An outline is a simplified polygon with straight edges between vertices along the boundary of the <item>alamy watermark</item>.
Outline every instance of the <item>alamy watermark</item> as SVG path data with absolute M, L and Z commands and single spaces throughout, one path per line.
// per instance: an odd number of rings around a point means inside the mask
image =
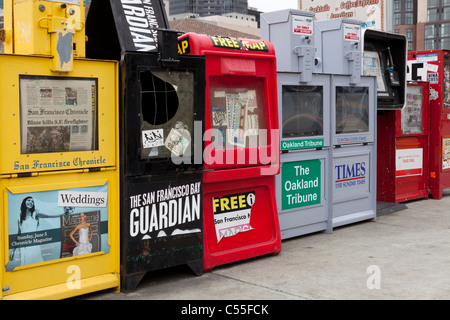
M 81 270 L 79 266 L 75 265 L 71 265 L 67 268 L 66 273 L 70 275 L 69 276 L 66 281 L 67 288 L 70 290 L 81 289 Z
M 377 265 L 371 265 L 367 267 L 366 273 L 370 274 L 370 275 L 367 279 L 367 280 L 366 284 L 368 289 L 372 290 L 373 289 L 381 289 L 381 270 L 379 266 Z
M 244 130 L 240 129 L 232 130 L 231 129 L 221 130 L 214 128 L 208 129 L 203 132 L 201 121 L 194 121 L 194 139 L 192 139 L 190 132 L 185 129 L 179 129 L 179 138 L 177 147 L 171 146 L 171 159 L 174 164 L 201 164 L 202 162 L 208 165 L 262 165 L 261 171 L 261 175 L 273 175 L 277 173 L 279 168 L 280 138 L 278 129 L 257 129 Z M 188 145 L 194 143 L 193 154 L 192 158 L 191 149 Z M 205 149 L 201 148 L 203 140 L 205 143 Z

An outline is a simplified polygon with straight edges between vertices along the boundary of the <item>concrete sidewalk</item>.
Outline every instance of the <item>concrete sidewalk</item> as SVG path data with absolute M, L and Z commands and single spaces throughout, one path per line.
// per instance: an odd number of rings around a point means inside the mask
M 355 299 L 359 300 L 380 299 L 409 299 L 416 300 L 439 299 L 450 299 L 450 191 L 445 191 L 442 200 L 417 200 L 405 203 L 407 209 L 383 214 L 377 217 L 377 221 L 366 221 L 334 229 L 332 234 L 318 233 L 282 241 L 282 252 L 278 255 L 264 256 L 217 267 L 210 272 L 198 277 L 193 274 L 188 267 L 179 267 L 148 273 L 136 290 L 130 293 L 118 293 L 107 291 L 86 295 L 75 299 L 104 300 L 305 300 Z

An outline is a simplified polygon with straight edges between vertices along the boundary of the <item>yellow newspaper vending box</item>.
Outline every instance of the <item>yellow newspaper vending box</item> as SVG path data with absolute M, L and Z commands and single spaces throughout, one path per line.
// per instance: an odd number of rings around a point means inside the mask
M 84 41 L 84 6 L 79 0 L 55 2 L 51 1 L 30 0 L 11 3 L 5 1 L 5 28 L 2 32 L 6 52 L 0 55 L 0 209 L 0 279 L 2 291 L 0 299 L 60 299 L 120 286 L 119 166 L 118 133 L 118 62 L 83 59 Z M 29 46 L 23 46 L 24 25 L 29 27 Z M 40 52 L 46 42 L 49 52 Z

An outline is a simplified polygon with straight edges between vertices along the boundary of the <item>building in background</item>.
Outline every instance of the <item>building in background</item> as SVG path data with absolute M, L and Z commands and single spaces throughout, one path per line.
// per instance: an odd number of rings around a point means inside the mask
M 166 11 L 168 18 L 171 23 L 171 27 L 177 25 L 179 31 L 188 32 L 193 32 L 204 33 L 208 30 L 213 29 L 220 32 L 222 36 L 231 33 L 224 30 L 225 29 L 234 30 L 241 34 L 249 34 L 253 38 L 260 36 L 259 25 L 259 16 L 260 12 L 255 8 L 248 7 L 248 0 L 164 0 Z M 173 21 L 184 20 L 189 20 L 183 23 L 172 23 Z M 185 30 L 191 26 L 196 30 Z M 200 23 L 191 20 L 197 19 Z M 203 28 L 198 29 L 201 24 Z M 212 26 L 205 25 L 205 23 L 212 25 Z
M 165 4 L 166 12 L 170 21 L 175 20 L 195 18 L 218 17 L 225 17 L 232 18 L 227 21 L 220 22 L 225 26 L 226 24 L 235 25 L 236 21 L 239 21 L 238 26 L 241 26 L 247 22 L 249 27 L 253 27 L 256 22 L 256 28 L 259 28 L 259 16 L 260 12 L 255 8 L 248 7 L 248 3 L 247 0 L 170 0 L 164 0 Z M 218 21 L 222 18 L 206 19 L 209 21 Z
M 364 1 L 358 0 L 298 0 L 297 8 L 292 8 L 316 12 L 317 19 L 327 19 L 341 17 L 353 18 L 363 21 L 363 27 L 376 29 L 389 32 L 404 34 L 408 40 L 408 50 L 415 50 L 450 49 L 450 0 L 368 0 Z M 202 19 L 202 21 L 223 28 L 228 28 L 256 36 L 259 35 L 259 11 L 255 8 L 248 7 L 248 0 L 164 0 L 167 14 L 170 20 L 176 20 L 188 18 Z M 91 0 L 84 0 L 87 13 Z M 0 0 L 0 8 L 3 9 L 3 0 Z M 193 25 L 193 23 L 186 23 L 185 26 Z M 206 19 L 207 16 L 215 16 Z
M 324 20 L 338 18 L 347 18 L 359 20 L 361 21 L 364 28 L 386 31 L 392 30 L 392 23 L 390 6 L 392 6 L 392 0 L 368 0 L 364 1 L 358 0 L 299 0 L 299 8 L 302 10 L 315 12 L 316 20 Z
M 408 41 L 408 50 L 450 49 L 450 0 L 369 0 L 365 1 L 357 0 L 299 0 L 299 6 L 300 10 L 314 11 L 318 20 L 341 17 L 354 18 L 362 21 L 363 27 L 370 28 L 374 28 L 383 31 L 398 33 L 405 35 Z
M 424 40 L 424 24 L 427 18 L 427 0 L 393 0 L 393 16 L 394 32 L 406 35 L 408 43 L 408 50 L 417 50 L 420 46 L 423 50 Z
M 184 19 L 174 20 L 168 21 L 171 29 L 186 33 L 191 32 L 202 34 L 213 35 L 223 37 L 247 39 L 260 39 L 260 34 L 258 28 L 247 28 L 223 27 L 207 21 L 202 19 Z M 238 29 L 243 30 L 243 31 L 236 30 Z
M 408 50 L 415 50 L 450 49 L 450 0 L 394 0 L 394 28 L 396 32 L 407 35 L 408 43 Z
M 230 13 L 235 12 L 233 13 L 247 14 L 248 0 L 169 0 L 169 9 L 170 15 L 175 15 L 184 14 L 188 13 L 197 14 L 201 17 L 208 16 L 221 15 Z

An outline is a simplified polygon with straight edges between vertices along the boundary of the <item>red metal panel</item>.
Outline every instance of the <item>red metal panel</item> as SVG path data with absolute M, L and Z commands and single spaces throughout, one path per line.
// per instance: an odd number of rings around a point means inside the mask
M 204 235 L 204 270 L 208 271 L 216 266 L 266 254 L 278 254 L 281 249 L 281 239 L 275 195 L 274 176 L 280 172 L 280 147 L 278 127 L 277 80 L 275 51 L 272 45 L 267 41 L 224 38 L 189 33 L 179 37 L 179 53 L 186 54 L 204 55 L 206 68 L 204 159 L 203 191 Z M 245 128 L 244 133 L 238 132 L 230 137 L 228 132 L 223 131 L 231 127 Z M 222 141 L 217 140 L 217 129 L 224 133 Z M 242 117 L 247 109 L 253 121 L 250 126 L 250 117 Z M 241 117 L 230 111 L 234 108 L 240 111 Z M 258 140 L 250 141 L 256 136 Z M 246 130 L 250 127 L 250 135 Z M 233 103 L 241 104 L 234 107 Z M 254 131 L 257 127 L 258 136 Z
M 448 85 L 450 72 L 448 64 L 450 50 L 429 50 L 427 51 L 417 51 L 408 53 L 408 64 L 413 80 L 421 79 L 429 82 L 430 91 L 429 110 L 430 121 L 429 142 L 429 189 L 434 199 L 441 199 L 443 190 L 450 187 L 450 156 L 449 152 L 450 146 L 450 105 L 448 100 L 449 94 L 449 89 Z
M 377 201 L 395 202 L 395 183 L 394 179 L 395 175 L 395 110 L 389 111 L 378 111 L 377 118 Z
M 274 134 L 273 130 L 278 130 L 277 88 L 276 58 L 274 49 L 272 44 L 266 40 L 256 40 L 223 38 L 191 33 L 187 33 L 179 38 L 180 48 L 184 45 L 190 54 L 205 55 L 206 61 L 205 124 L 205 148 L 204 157 L 206 170 L 225 169 L 244 167 L 253 167 L 257 165 L 267 165 L 267 157 L 270 157 L 270 162 L 279 164 L 279 134 Z M 263 107 L 259 114 L 259 121 L 258 128 L 267 131 L 267 143 L 260 145 L 245 146 L 244 148 L 226 148 L 221 150 L 213 147 L 212 143 L 215 132 L 210 130 L 214 127 L 210 115 L 214 112 L 213 108 L 218 106 L 217 101 L 221 92 L 225 95 L 237 92 L 236 88 L 241 90 L 245 88 L 255 92 L 258 108 Z M 232 154 L 235 160 L 240 155 L 246 159 L 245 161 L 229 161 Z
M 420 87 L 422 94 L 421 117 L 414 114 L 408 114 L 409 110 L 408 105 L 401 110 L 385 111 L 379 111 L 378 115 L 377 150 L 377 200 L 389 202 L 402 202 L 420 198 L 428 198 L 429 180 L 429 170 L 428 153 L 429 147 L 429 95 L 428 82 L 409 82 L 407 87 Z M 409 127 L 405 125 L 405 130 L 403 130 L 402 123 L 402 111 L 403 113 L 403 119 L 406 123 L 410 117 L 414 117 L 411 121 L 413 124 L 416 120 L 421 119 L 421 124 L 416 123 L 415 130 L 407 130 Z M 408 97 L 407 101 L 413 97 Z
M 278 254 L 281 250 L 281 238 L 275 199 L 274 176 L 265 176 L 240 178 L 235 176 L 233 180 L 229 171 L 228 181 L 217 181 L 214 173 L 208 173 L 204 179 L 204 196 L 203 200 L 204 206 L 204 271 L 207 272 L 216 266 L 268 254 Z M 254 192 L 254 204 L 246 211 L 239 208 L 239 195 L 247 196 Z M 225 206 L 232 210 L 220 215 L 216 207 L 221 205 L 221 200 L 225 200 Z M 235 201 L 235 210 L 233 210 L 233 197 Z M 250 215 L 248 221 L 244 217 Z M 226 224 L 228 219 L 230 223 Z

